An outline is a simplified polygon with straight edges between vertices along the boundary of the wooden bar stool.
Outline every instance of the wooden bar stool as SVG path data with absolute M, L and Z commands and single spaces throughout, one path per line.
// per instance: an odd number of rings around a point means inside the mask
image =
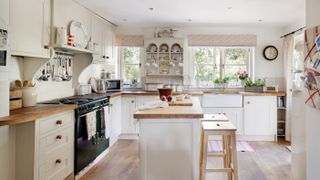
M 223 172 L 227 173 L 228 180 L 238 180 L 237 156 L 236 143 L 236 129 L 232 123 L 227 121 L 203 121 L 201 131 L 201 141 L 202 141 L 201 145 L 200 170 L 200 180 L 205 180 L 206 172 Z M 224 145 L 223 146 L 223 152 L 212 152 L 208 153 L 208 139 L 209 135 L 221 136 L 225 137 L 222 140 Z M 206 168 L 207 160 L 207 156 L 220 157 L 224 157 L 224 168 Z
M 227 117 L 224 113 L 219 113 L 215 114 L 204 114 L 204 117 L 200 120 L 203 121 L 229 121 Z

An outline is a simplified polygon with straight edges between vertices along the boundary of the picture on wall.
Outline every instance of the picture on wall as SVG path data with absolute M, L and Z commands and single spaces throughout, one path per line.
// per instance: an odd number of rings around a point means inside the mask
M 308 92 L 308 96 L 305 102 L 305 103 L 314 108 L 319 109 L 320 109 L 320 26 L 310 28 L 305 31 L 305 56 L 304 60 L 305 80 L 305 88 L 306 88 Z

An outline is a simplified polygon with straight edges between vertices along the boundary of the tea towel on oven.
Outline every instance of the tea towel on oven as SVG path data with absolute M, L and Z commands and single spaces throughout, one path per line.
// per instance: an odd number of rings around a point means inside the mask
M 86 124 L 87 130 L 88 140 L 89 140 L 96 135 L 96 125 L 97 121 L 96 117 L 96 113 L 94 110 L 93 112 L 87 113 L 86 116 Z

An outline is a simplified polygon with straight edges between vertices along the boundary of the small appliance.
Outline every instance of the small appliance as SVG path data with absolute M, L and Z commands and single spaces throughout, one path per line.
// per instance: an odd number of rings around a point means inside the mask
M 9 64 L 10 54 L 9 41 L 8 36 L 9 38 L 8 31 L 8 26 L 4 23 L 3 23 L 0 18 L 0 72 L 7 72 L 9 68 L 8 69 Z
M 106 87 L 106 91 L 109 92 L 115 92 L 120 91 L 122 90 L 123 82 L 121 79 L 107 79 L 106 81 L 105 79 Z

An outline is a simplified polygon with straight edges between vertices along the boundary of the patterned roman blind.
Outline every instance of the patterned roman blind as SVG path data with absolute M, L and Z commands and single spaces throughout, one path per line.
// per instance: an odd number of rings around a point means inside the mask
M 237 34 L 229 35 L 217 34 L 213 34 L 211 35 L 189 35 L 188 38 L 188 45 L 191 46 L 240 46 L 253 47 L 257 45 L 257 36 L 253 34 Z
M 116 35 L 116 45 L 119 46 L 129 46 L 140 47 L 144 46 L 144 36 L 142 35 Z

